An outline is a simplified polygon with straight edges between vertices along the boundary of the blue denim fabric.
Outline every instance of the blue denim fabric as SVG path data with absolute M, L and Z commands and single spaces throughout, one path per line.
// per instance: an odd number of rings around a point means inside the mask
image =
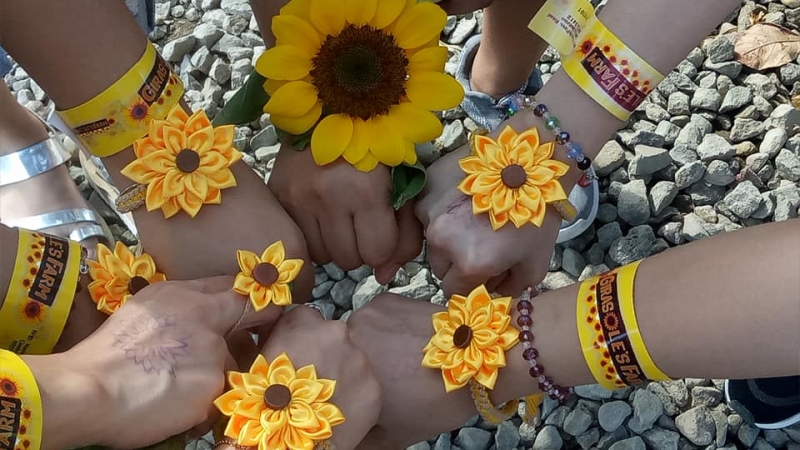
M 1 47 L 0 50 L 0 77 L 4 76 L 11 70 L 12 66 L 7 54 Z

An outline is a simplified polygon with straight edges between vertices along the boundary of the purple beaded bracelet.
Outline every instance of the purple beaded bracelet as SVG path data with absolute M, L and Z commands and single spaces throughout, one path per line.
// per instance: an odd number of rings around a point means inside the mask
M 536 361 L 539 356 L 538 350 L 533 347 L 534 335 L 530 330 L 533 324 L 533 320 L 531 314 L 533 310 L 533 306 L 530 301 L 532 288 L 526 288 L 517 304 L 517 309 L 520 315 L 517 319 L 517 323 L 520 327 L 519 339 L 524 348 L 523 357 L 530 365 L 529 374 L 533 378 L 538 382 L 539 389 L 553 399 L 563 402 L 568 398 L 571 392 L 570 390 L 554 383 L 552 379 L 545 375 L 545 370 L 543 366 Z
M 523 110 L 529 110 L 533 111 L 534 115 L 544 120 L 545 127 L 553 133 L 556 143 L 563 146 L 567 149 L 567 157 L 576 161 L 578 169 L 584 172 L 579 181 L 580 187 L 586 187 L 597 177 L 592 168 L 592 160 L 584 154 L 582 147 L 578 144 L 571 141 L 570 134 L 560 128 L 560 122 L 558 118 L 550 113 L 546 105 L 536 101 L 534 97 L 521 94 L 516 94 L 513 98 L 507 112 L 508 116 L 510 117 Z

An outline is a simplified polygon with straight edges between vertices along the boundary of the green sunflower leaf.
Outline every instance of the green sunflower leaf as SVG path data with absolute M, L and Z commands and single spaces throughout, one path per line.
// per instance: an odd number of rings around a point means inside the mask
M 399 210 L 410 200 L 414 198 L 424 189 L 427 179 L 426 171 L 423 165 L 419 161 L 413 165 L 404 164 L 393 168 L 391 172 L 392 190 L 391 199 L 392 205 L 395 210 Z
M 248 124 L 257 120 L 261 117 L 264 107 L 270 98 L 263 86 L 266 79 L 256 71 L 253 71 L 246 81 L 244 85 L 237 91 L 217 114 L 212 122 L 214 126 L 231 125 L 243 125 Z

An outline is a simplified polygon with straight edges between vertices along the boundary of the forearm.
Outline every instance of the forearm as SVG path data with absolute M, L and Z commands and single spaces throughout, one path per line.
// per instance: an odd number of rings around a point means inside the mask
M 99 382 L 75 369 L 68 353 L 44 356 L 24 356 L 23 359 L 35 377 L 41 396 L 43 412 L 42 450 L 76 448 L 96 444 L 94 436 L 98 436 L 108 416 L 113 414 L 105 392 Z
M 634 293 L 636 315 L 644 341 L 654 361 L 663 372 L 674 378 L 753 378 L 800 374 L 800 283 L 797 279 L 800 268 L 800 222 L 793 220 L 783 223 L 758 226 L 694 243 L 659 254 L 642 262 L 636 275 Z M 575 313 L 578 285 L 567 288 L 545 293 L 534 301 L 534 325 L 535 345 L 541 355 L 538 360 L 557 383 L 567 386 L 595 383 L 585 362 L 579 345 Z M 514 398 L 533 392 L 535 385 L 521 356 L 521 347 L 517 346 L 508 357 L 509 367 L 501 372 L 501 379 L 498 383 L 498 400 Z

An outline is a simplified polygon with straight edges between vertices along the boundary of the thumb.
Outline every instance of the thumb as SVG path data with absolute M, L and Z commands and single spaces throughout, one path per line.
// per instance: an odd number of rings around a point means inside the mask
M 271 327 L 276 323 L 283 313 L 283 307 L 272 304 L 260 311 L 255 311 L 248 297 L 235 292 L 229 287 L 227 291 L 206 294 L 213 306 L 204 314 L 210 314 L 209 318 L 214 324 L 215 330 L 221 335 L 225 336 L 237 331 L 260 327 Z
M 514 266 L 509 270 L 508 274 L 499 284 L 496 289 L 500 294 L 509 296 L 517 296 L 521 294 L 524 289 L 537 286 L 544 277 L 539 274 L 546 274 L 546 269 L 538 270 L 535 263 L 531 259 L 527 259 Z
M 397 221 L 398 231 L 398 238 L 394 253 L 387 263 L 375 269 L 376 280 L 382 284 L 388 284 L 403 265 L 412 260 L 420 254 L 422 250 L 423 240 L 423 232 L 422 225 L 415 215 L 415 203 L 410 201 L 395 213 Z

